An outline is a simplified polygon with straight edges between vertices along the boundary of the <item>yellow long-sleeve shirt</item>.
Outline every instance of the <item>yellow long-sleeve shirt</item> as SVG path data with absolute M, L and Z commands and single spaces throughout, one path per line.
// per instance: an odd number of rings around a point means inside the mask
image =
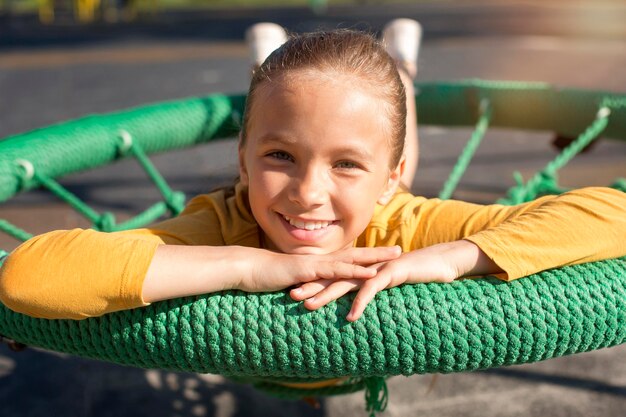
M 142 298 L 143 281 L 157 246 L 162 244 L 223 246 L 227 245 L 260 247 L 259 228 L 248 207 L 245 190 L 239 185 L 234 196 L 228 197 L 221 191 L 193 198 L 181 215 L 148 228 L 115 233 L 106 233 L 80 229 L 50 232 L 27 241 L 10 254 L 0 272 L 0 301 L 13 310 L 37 317 L 79 319 L 146 305 Z M 366 247 L 400 245 L 405 252 L 444 242 L 466 239 L 475 243 L 505 272 L 498 278 L 511 280 L 550 268 L 622 256 L 626 255 L 626 193 L 606 188 L 588 188 L 543 198 L 519 206 L 483 205 L 418 197 L 400 190 L 387 205 L 377 207 L 371 222 L 355 242 L 356 246 Z

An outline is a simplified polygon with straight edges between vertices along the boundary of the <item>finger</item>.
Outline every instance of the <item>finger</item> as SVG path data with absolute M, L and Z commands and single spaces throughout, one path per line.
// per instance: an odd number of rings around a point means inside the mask
M 374 277 L 378 271 L 374 268 L 338 261 L 325 262 L 318 266 L 316 276 L 322 279 L 368 279 Z
M 345 262 L 363 265 L 368 265 L 391 260 L 398 258 L 402 253 L 400 246 L 391 246 L 389 247 L 376 247 L 352 248 L 345 250 L 344 257 L 340 258 Z
M 374 298 L 377 293 L 382 290 L 385 289 L 389 282 L 389 278 L 382 276 L 363 282 L 363 283 L 353 302 L 351 310 L 347 316 L 347 320 L 353 322 L 359 319 L 367 306 Z
M 304 301 L 304 307 L 310 310 L 315 310 L 341 297 L 354 289 L 359 287 L 363 281 L 357 280 L 342 280 L 340 281 L 335 281 L 326 288 L 314 296 Z
M 301 301 L 306 299 L 312 297 L 329 286 L 332 283 L 337 281 L 331 280 L 322 279 L 306 283 L 305 283 L 296 288 L 292 289 L 290 293 L 291 298 L 296 301 Z

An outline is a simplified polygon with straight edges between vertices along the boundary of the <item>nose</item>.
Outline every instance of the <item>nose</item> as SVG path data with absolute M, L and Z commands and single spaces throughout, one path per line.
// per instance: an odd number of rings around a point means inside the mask
M 328 199 L 328 188 L 326 182 L 326 176 L 322 169 L 318 169 L 313 167 L 309 167 L 301 171 L 298 176 L 292 179 L 289 194 L 289 199 L 294 203 L 304 208 L 312 208 L 326 203 Z

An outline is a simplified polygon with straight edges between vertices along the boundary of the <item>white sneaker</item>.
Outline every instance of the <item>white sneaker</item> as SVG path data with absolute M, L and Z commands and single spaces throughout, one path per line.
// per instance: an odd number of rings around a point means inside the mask
M 417 75 L 417 63 L 422 34 L 422 27 L 417 21 L 405 18 L 400 18 L 390 21 L 384 28 L 382 32 L 382 39 L 386 50 L 389 54 L 396 62 L 398 66 L 406 71 L 413 80 Z
M 249 48 L 250 58 L 250 62 L 253 68 L 258 68 L 272 52 L 285 43 L 287 39 L 287 35 L 284 29 L 279 25 L 273 23 L 263 22 L 254 25 L 247 29 L 245 36 Z

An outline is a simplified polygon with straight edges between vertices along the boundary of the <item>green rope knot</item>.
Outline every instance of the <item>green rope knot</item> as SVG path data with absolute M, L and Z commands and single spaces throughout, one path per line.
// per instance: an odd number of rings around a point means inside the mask
M 95 228 L 100 231 L 109 232 L 113 231 L 115 227 L 116 223 L 115 217 L 113 213 L 109 212 L 103 212 L 94 223 Z
M 531 201 L 543 195 L 549 195 L 560 194 L 566 191 L 558 185 L 558 176 L 555 170 L 545 169 L 536 174 L 533 178 L 524 184 L 522 174 L 516 170 L 513 175 L 516 185 L 510 188 L 507 192 L 507 197 L 497 201 L 501 204 L 516 205 Z
M 167 198 L 165 202 L 170 212 L 174 215 L 180 214 L 183 210 L 185 205 L 186 199 L 185 194 L 179 191 L 175 191 L 170 194 L 169 198 Z
M 525 184 L 523 182 L 520 172 L 514 172 L 514 177 L 516 184 L 507 191 L 507 197 L 497 201 L 501 204 L 518 204 L 530 201 L 543 194 L 559 194 L 566 191 L 557 185 L 557 171 L 567 164 L 571 159 L 582 151 L 587 146 L 599 137 L 602 132 L 606 129 L 611 113 L 611 109 L 605 99 L 598 109 L 595 119 L 587 129 L 583 132 L 552 161 Z
M 500 204 L 515 205 L 520 204 L 525 201 L 527 193 L 524 183 L 523 176 L 519 171 L 515 171 L 513 174 L 515 185 L 510 188 L 507 192 L 506 198 L 499 199 L 498 202 Z
M 375 417 L 376 413 L 384 411 L 386 409 L 388 402 L 388 390 L 385 378 L 381 377 L 370 377 L 365 379 L 365 392 L 366 410 L 370 413 L 370 417 Z
M 618 178 L 609 186 L 612 188 L 619 190 L 623 192 L 626 192 L 626 178 Z
M 526 201 L 531 201 L 542 195 L 555 194 L 559 194 L 564 191 L 558 186 L 558 176 L 556 172 L 551 170 L 545 170 L 538 173 L 535 180 L 532 184 L 529 181 L 529 186 L 527 192 Z

